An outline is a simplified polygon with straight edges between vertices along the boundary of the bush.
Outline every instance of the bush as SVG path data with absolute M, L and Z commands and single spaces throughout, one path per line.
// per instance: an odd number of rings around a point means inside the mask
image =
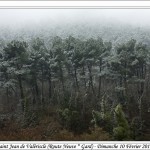
M 34 127 L 39 124 L 39 120 L 38 116 L 35 112 L 29 111 L 25 114 L 22 125 L 24 128 L 30 127 Z
M 82 129 L 81 123 L 81 119 L 80 115 L 78 111 L 71 110 L 67 108 L 63 109 L 65 110 L 58 110 L 60 121 L 60 122 L 63 126 L 64 128 L 77 133 L 81 132 L 82 131 L 81 127 Z
M 96 111 L 93 110 L 92 113 L 93 118 L 91 122 L 93 123 L 95 127 L 103 127 L 106 131 L 111 132 L 112 130 L 112 123 L 111 114 L 107 112 L 107 113 L 104 114 L 104 113 Z
M 92 128 L 91 133 L 85 133 L 78 135 L 74 135 L 73 133 L 66 130 L 63 130 L 58 133 L 57 133 L 50 139 L 48 140 L 52 140 L 67 141 L 110 141 L 111 139 L 110 135 L 101 128 L 97 128 L 99 127 L 93 129 Z
M 132 119 L 131 126 L 131 130 L 132 138 L 135 140 L 139 140 L 139 136 L 140 138 L 142 134 L 141 122 L 139 117 L 135 117 Z
M 122 109 L 122 106 L 119 104 L 118 104 L 115 109 L 115 118 L 117 123 L 117 127 L 116 127 L 113 129 L 114 137 L 116 140 L 128 140 L 132 137 L 130 137 L 131 135 L 129 126 L 128 122 L 125 117 L 125 115 Z

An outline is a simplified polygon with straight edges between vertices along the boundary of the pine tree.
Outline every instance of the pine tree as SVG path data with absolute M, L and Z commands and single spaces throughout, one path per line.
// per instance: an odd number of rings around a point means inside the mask
M 129 140 L 130 138 L 130 130 L 128 122 L 125 117 L 125 115 L 122 109 L 122 106 L 119 104 L 118 104 L 115 109 L 115 116 L 117 125 L 118 126 L 113 129 L 114 134 L 114 138 L 117 140 Z

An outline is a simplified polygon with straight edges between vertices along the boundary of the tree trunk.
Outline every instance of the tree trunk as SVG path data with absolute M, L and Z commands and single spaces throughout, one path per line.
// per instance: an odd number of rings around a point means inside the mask
M 75 66 L 74 69 L 74 73 L 76 85 L 76 89 L 79 93 L 79 86 L 77 74 L 77 70 Z
M 21 75 L 18 75 L 19 86 L 20 90 L 20 95 L 21 99 L 22 109 L 24 112 L 24 97 L 25 99 L 24 92 L 22 83 L 22 79 Z
M 24 99 L 24 92 L 22 84 L 22 80 L 21 75 L 18 76 L 19 82 L 20 91 L 21 99 Z
M 8 110 L 10 108 L 9 95 L 9 88 L 7 86 L 6 91 L 6 96 L 7 100 Z M 5 77 L 7 82 L 9 78 L 8 79 L 8 75 L 6 71 L 5 73 Z
M 39 88 L 37 82 L 37 78 L 35 76 L 35 86 L 36 96 L 39 97 Z
M 101 92 L 101 76 L 99 76 L 99 81 L 98 94 L 98 98 L 100 98 Z M 101 74 L 102 67 L 101 69 L 102 63 L 102 59 L 100 59 L 99 62 L 99 70 Z
M 59 67 L 60 75 L 60 80 L 62 84 L 62 88 L 64 94 L 65 92 L 65 90 L 64 79 L 62 66 L 60 61 L 59 63 Z
M 93 81 L 92 71 L 90 70 L 92 70 L 92 66 L 89 66 L 88 64 L 89 77 L 89 86 L 91 86 L 93 94 L 95 97 L 95 93 Z
M 124 89 L 124 97 L 128 96 L 127 95 L 127 71 L 126 73 L 127 68 L 127 64 L 126 61 L 124 65 L 125 71 L 125 73 L 123 79 L 125 91 Z
M 9 95 L 9 88 L 7 86 L 6 90 L 7 102 L 8 111 L 10 108 Z
M 144 65 L 142 63 L 141 70 L 141 79 L 144 79 Z M 140 88 L 140 92 L 142 95 L 144 88 L 144 83 L 142 81 Z
M 51 76 L 51 70 L 49 69 L 48 84 L 49 82 L 49 101 L 51 101 L 52 94 L 52 90 L 51 92 L 52 89 L 52 85 Z
M 84 81 L 84 87 L 86 91 L 86 79 L 84 77 L 83 81 L 84 79 L 83 83 Z M 85 68 L 83 64 L 82 72 L 83 70 L 83 74 L 85 77 Z
M 44 78 L 43 69 L 43 65 L 41 70 L 42 72 L 41 87 L 41 105 L 43 105 L 44 99 Z
M 37 81 L 37 77 L 34 73 L 33 78 L 33 91 L 34 99 L 33 97 L 34 101 L 33 99 L 33 104 L 37 103 L 38 105 L 39 101 L 39 89 Z

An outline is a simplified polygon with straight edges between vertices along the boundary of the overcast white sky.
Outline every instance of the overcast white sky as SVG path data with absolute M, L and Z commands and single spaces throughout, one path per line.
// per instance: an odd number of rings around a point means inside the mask
M 98 22 L 105 20 L 110 22 L 114 20 L 125 23 L 132 24 L 139 26 L 150 26 L 150 9 L 0 9 L 0 25 L 17 25 L 21 26 L 25 24 L 32 24 L 36 25 L 37 24 L 41 24 L 44 22 L 53 22 L 57 23 L 68 22 L 78 22 L 91 21 L 95 22 L 100 21 Z

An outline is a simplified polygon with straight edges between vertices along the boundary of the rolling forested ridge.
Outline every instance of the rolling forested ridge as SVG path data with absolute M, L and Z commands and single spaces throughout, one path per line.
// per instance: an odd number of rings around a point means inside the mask
M 101 22 L 96 23 L 89 23 L 82 22 L 63 24 L 57 26 L 53 24 L 48 26 L 48 21 L 44 26 L 36 26 L 18 28 L 10 27 L 6 28 L 1 26 L 0 41 L 0 136 L 0 140 L 89 140 L 93 141 L 98 140 L 150 140 L 150 102 L 149 100 L 150 94 L 150 33 L 147 27 L 140 27 L 133 25 L 128 25 L 124 23 L 115 23 Z

